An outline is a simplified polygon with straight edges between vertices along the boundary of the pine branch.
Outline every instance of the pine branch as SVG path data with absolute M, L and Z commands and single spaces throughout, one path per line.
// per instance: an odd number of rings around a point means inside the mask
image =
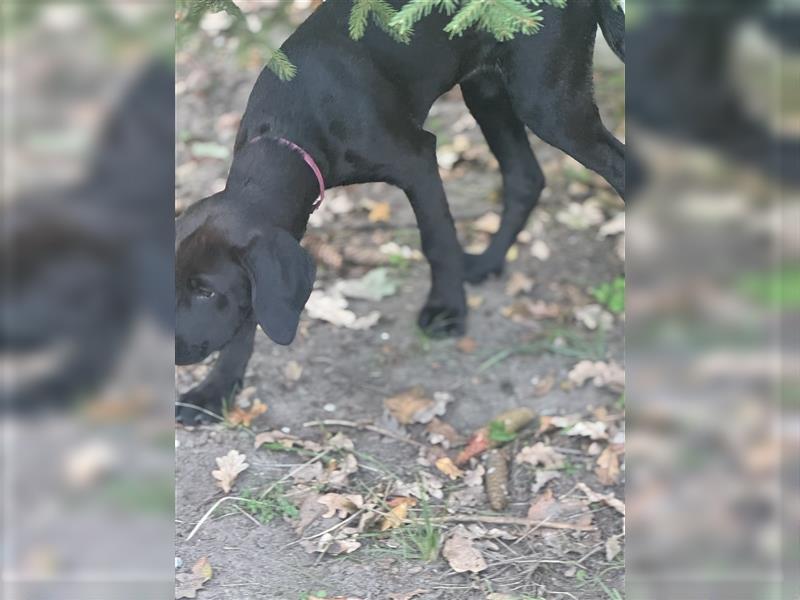
M 372 0 L 354 0 L 349 19 L 349 31 L 350 37 L 354 40 L 360 40 L 365 34 L 369 16 L 371 10 Z
M 266 66 L 282 81 L 289 81 L 295 77 L 297 70 L 296 66 L 293 64 L 282 50 L 276 49 L 272 54 Z
M 414 25 L 422 19 L 430 15 L 435 8 L 451 16 L 458 9 L 458 5 L 461 0 L 411 0 L 403 6 L 389 23 L 390 27 L 400 35 L 410 38 L 413 33 Z

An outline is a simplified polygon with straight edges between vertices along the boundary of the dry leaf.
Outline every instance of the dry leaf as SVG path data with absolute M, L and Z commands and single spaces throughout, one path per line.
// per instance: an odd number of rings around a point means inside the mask
M 611 493 L 607 494 L 601 494 L 592 490 L 583 482 L 576 483 L 576 488 L 584 492 L 590 503 L 599 502 L 604 503 L 618 511 L 621 515 L 625 516 L 625 504 Z
M 447 404 L 453 400 L 449 393 L 435 392 L 433 400 L 426 398 L 424 390 L 417 386 L 384 401 L 384 406 L 397 422 L 404 425 L 414 423 L 429 423 L 436 415 L 443 415 L 446 411 Z
M 564 429 L 573 425 L 579 420 L 579 415 L 569 415 L 567 416 L 541 416 L 539 420 L 539 427 L 537 431 L 537 436 L 555 429 Z
M 538 496 L 532 503 L 528 510 L 527 517 L 532 520 L 538 521 L 562 519 L 580 526 L 589 526 L 592 522 L 592 513 L 588 511 L 588 504 L 585 500 L 565 499 L 556 499 L 551 489 L 546 489 L 543 493 Z
M 556 503 L 553 493 L 551 489 L 548 489 L 532 501 L 527 513 L 527 519 L 541 521 L 553 516 L 553 514 Z
M 485 470 L 484 466 L 479 464 L 473 469 L 469 470 L 465 472 L 464 480 L 464 484 L 468 487 L 475 487 L 483 485 L 483 479 L 485 474 Z
M 517 323 L 525 323 L 534 320 L 549 319 L 558 318 L 561 314 L 561 308 L 558 304 L 545 302 L 540 300 L 534 301 L 528 298 L 523 298 L 518 300 L 509 306 L 503 307 L 500 311 L 501 315 Z
M 616 535 L 611 537 L 606 541 L 605 548 L 606 557 L 607 561 L 611 561 L 621 552 L 622 548 L 620 542 L 620 535 Z
M 413 497 L 397 497 L 388 502 L 390 510 L 384 517 L 379 528 L 380 532 L 396 528 L 401 526 L 407 515 L 409 507 L 415 506 L 417 502 Z
M 327 519 L 336 515 L 340 518 L 344 518 L 363 507 L 364 501 L 362 495 L 351 494 L 345 495 L 334 493 L 327 493 L 317 499 L 317 502 L 327 507 L 327 512 L 321 516 Z
M 290 361 L 284 366 L 283 373 L 286 379 L 291 382 L 298 382 L 302 375 L 303 367 L 297 362 L 293 360 Z
M 535 381 L 534 388 L 534 394 L 539 397 L 544 396 L 550 392 L 555 382 L 555 378 L 553 374 L 549 374 L 544 377 L 539 378 Z
M 548 246 L 544 241 L 540 240 L 535 240 L 531 247 L 531 255 L 541 261 L 545 261 L 549 259 L 550 255 L 550 250 Z
M 618 213 L 613 217 L 605 222 L 598 230 L 598 239 L 625 233 L 626 215 L 624 211 Z
M 355 313 L 347 308 L 349 303 L 338 290 L 331 289 L 327 291 L 319 290 L 313 290 L 305 307 L 305 311 L 309 318 L 328 322 L 336 326 L 356 330 L 367 330 L 376 324 L 380 318 L 380 312 L 372 311 L 363 317 L 357 317 Z
M 576 437 L 587 437 L 593 440 L 604 440 L 608 439 L 607 428 L 606 423 L 599 421 L 594 422 L 584 421 L 576 423 L 570 428 L 564 432 L 566 435 Z
M 499 450 L 491 450 L 487 457 L 486 468 L 486 475 L 485 479 L 487 495 L 492 510 L 501 511 L 507 507 L 508 501 L 508 461 L 505 453 Z
M 477 343 L 474 338 L 468 337 L 461 337 L 456 344 L 456 348 L 461 352 L 466 354 L 470 354 L 474 352 L 477 348 Z
M 568 375 L 568 379 L 578 387 L 583 386 L 587 380 L 591 379 L 593 383 L 596 387 L 606 387 L 616 392 L 620 392 L 624 390 L 625 378 L 624 370 L 619 365 L 612 361 L 608 363 L 600 361 L 593 362 L 588 360 L 583 360 L 575 365 Z
M 295 527 L 295 531 L 301 536 L 305 529 L 325 512 L 325 508 L 318 502 L 320 495 L 314 492 L 311 492 L 305 496 L 300 504 L 299 510 L 299 514 Z
M 436 460 L 435 465 L 437 469 L 446 475 L 452 480 L 458 479 L 464 475 L 464 472 L 454 464 L 451 458 L 445 456 Z
M 469 294 L 467 297 L 467 303 L 468 307 L 472 309 L 476 309 L 482 306 L 484 302 L 484 297 L 479 295 L 473 294 Z
M 535 467 L 540 465 L 547 470 L 554 470 L 562 468 L 565 464 L 566 457 L 551 447 L 545 445 L 541 442 L 537 442 L 535 445 L 522 448 L 515 458 L 516 463 L 522 463 L 529 464 Z
M 594 199 L 590 199 L 582 203 L 574 202 L 570 202 L 568 206 L 560 211 L 556 215 L 556 220 L 570 229 L 577 230 L 584 230 L 593 226 L 598 225 L 604 221 L 604 216 L 599 202 Z
M 180 574 L 176 575 L 176 579 L 175 596 L 176 600 L 184 598 L 196 598 L 197 593 L 212 576 L 213 572 L 210 563 L 206 557 L 202 557 L 193 565 L 191 574 Z
M 234 450 L 230 450 L 225 456 L 216 458 L 216 462 L 219 469 L 212 471 L 212 476 L 218 480 L 218 484 L 225 493 L 229 493 L 234 481 L 240 473 L 247 469 L 250 466 L 245 462 L 246 456 Z
M 237 426 L 241 425 L 245 427 L 250 427 L 253 419 L 267 411 L 268 407 L 258 399 L 255 399 L 247 409 L 243 408 L 237 404 L 228 413 L 226 417 L 226 422 L 232 426 Z
M 497 213 L 491 212 L 487 212 L 481 217 L 477 219 L 473 222 L 473 228 L 477 231 L 489 234 L 493 234 L 497 232 L 500 226 L 501 218 Z
M 509 278 L 504 292 L 509 296 L 516 296 L 522 293 L 529 293 L 533 288 L 535 283 L 533 279 L 525 274 L 520 272 L 513 272 Z
M 354 451 L 354 444 L 351 438 L 350 438 L 341 432 L 338 432 L 328 440 L 325 445 L 327 447 L 335 450 Z
M 424 430 L 428 433 L 428 441 L 432 444 L 441 446 L 446 449 L 456 446 L 463 442 L 462 436 L 450 425 L 434 417 Z
M 361 547 L 361 543 L 345 535 L 337 538 L 332 533 L 326 533 L 318 538 L 309 540 L 307 539 L 300 540 L 300 545 L 309 553 L 316 553 L 327 554 L 335 556 L 342 554 L 349 554 Z
M 598 304 L 591 304 L 581 307 L 575 308 L 574 312 L 576 320 L 585 326 L 588 330 L 595 330 L 608 331 L 613 327 L 614 321 L 613 315 Z
M 601 484 L 606 486 L 613 485 L 619 482 L 620 475 L 619 456 L 621 449 L 612 444 L 607 447 L 600 455 L 597 459 L 595 473 Z
M 368 220 L 373 223 L 384 222 L 388 222 L 391 217 L 391 207 L 389 202 L 375 202 L 370 209 L 368 217 Z
M 348 476 L 358 470 L 358 462 L 353 454 L 346 454 L 342 461 L 332 460 L 328 465 L 323 475 L 318 478 L 320 483 L 326 484 L 331 487 L 336 488 L 343 488 L 347 483 Z
M 560 478 L 561 474 L 557 471 L 541 470 L 537 470 L 535 477 L 535 480 L 531 487 L 531 492 L 534 494 L 538 493 L 549 481 Z
M 487 568 L 487 563 L 478 549 L 474 546 L 473 541 L 469 535 L 463 527 L 459 526 L 454 529 L 453 534 L 449 537 L 445 543 L 442 554 L 454 571 L 458 573 L 467 572 L 477 573 Z

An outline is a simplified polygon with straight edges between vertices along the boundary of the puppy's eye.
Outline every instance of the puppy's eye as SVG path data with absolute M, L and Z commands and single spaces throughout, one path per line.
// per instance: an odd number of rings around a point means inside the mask
M 211 298 L 215 296 L 215 291 L 202 280 L 198 278 L 191 278 L 189 281 L 189 288 L 193 294 L 199 297 L 206 298 Z

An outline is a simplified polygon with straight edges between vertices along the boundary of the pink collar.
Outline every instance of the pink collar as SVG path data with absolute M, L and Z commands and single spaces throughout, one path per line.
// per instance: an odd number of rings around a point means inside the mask
M 319 184 L 319 195 L 312 205 L 312 212 L 320 206 L 324 198 L 325 184 L 323 176 L 316 162 L 308 152 L 298 145 L 284 138 L 278 138 L 277 141 L 283 145 L 298 153 L 312 170 Z M 254 143 L 268 136 L 260 135 L 250 140 L 250 143 Z

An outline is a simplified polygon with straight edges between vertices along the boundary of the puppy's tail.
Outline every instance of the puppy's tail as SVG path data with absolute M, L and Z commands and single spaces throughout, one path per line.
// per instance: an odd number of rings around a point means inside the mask
M 620 0 L 596 0 L 599 12 L 598 20 L 602 32 L 607 42 L 613 51 L 620 59 L 624 64 L 625 60 L 625 15 L 620 4 Z

